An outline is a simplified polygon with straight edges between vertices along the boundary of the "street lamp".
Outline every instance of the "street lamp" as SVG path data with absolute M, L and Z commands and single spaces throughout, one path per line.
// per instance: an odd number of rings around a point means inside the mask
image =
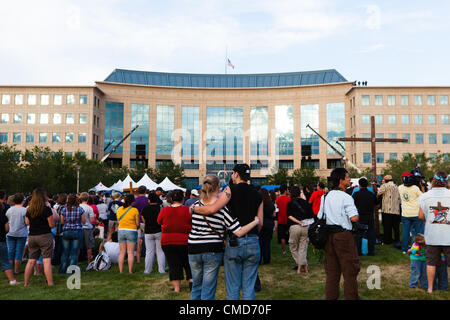
M 77 170 L 77 195 L 79 192 L 79 175 L 81 167 L 80 165 L 75 165 L 75 167 Z

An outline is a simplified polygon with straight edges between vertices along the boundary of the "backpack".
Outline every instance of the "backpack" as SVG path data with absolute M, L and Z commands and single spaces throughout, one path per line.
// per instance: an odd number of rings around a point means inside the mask
M 324 195 L 323 206 L 323 214 L 321 219 L 317 219 L 309 226 L 308 233 L 308 237 L 311 244 L 317 249 L 324 249 L 327 241 L 328 239 L 328 229 L 326 224 L 325 205 L 325 200 L 326 194 Z
M 102 252 L 100 252 L 91 263 L 87 266 L 86 271 L 93 270 L 98 271 L 109 270 L 111 266 L 111 263 L 109 257 L 106 253 Z

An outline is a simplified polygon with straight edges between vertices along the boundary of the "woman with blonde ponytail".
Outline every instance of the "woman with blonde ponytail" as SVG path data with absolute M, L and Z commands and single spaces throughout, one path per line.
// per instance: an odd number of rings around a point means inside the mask
M 231 217 L 228 207 L 224 207 L 217 212 L 211 215 L 204 215 L 194 212 L 192 215 L 192 228 L 189 235 L 188 244 L 189 261 L 193 279 L 193 285 L 191 293 L 191 300 L 215 300 L 218 275 L 219 269 L 223 259 L 224 251 L 224 243 L 225 233 L 227 230 L 239 237 L 243 236 L 259 224 L 259 219 L 255 216 L 255 220 L 241 228 L 238 219 Z M 202 182 L 202 187 L 199 200 L 193 206 L 203 206 L 213 204 L 218 198 L 220 187 L 220 183 L 219 178 L 215 175 L 207 175 Z
M 52 269 L 51 261 L 53 250 L 53 237 L 50 229 L 54 227 L 53 213 L 50 207 L 46 205 L 47 198 L 45 190 L 38 188 L 33 191 L 32 198 L 27 209 L 26 218 L 26 224 L 29 225 L 29 233 L 28 242 L 29 258 L 25 269 L 24 280 L 24 286 L 28 286 L 34 267 L 41 254 L 43 258 L 44 272 L 49 286 L 53 286 Z

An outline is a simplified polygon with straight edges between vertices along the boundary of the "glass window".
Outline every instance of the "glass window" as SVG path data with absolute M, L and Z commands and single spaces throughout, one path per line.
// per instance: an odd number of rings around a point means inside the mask
M 48 94 L 44 94 L 39 97 L 41 97 L 41 101 L 40 104 L 43 105 L 49 105 L 49 96 Z
M 421 106 L 422 104 L 422 96 L 420 95 L 415 95 L 414 98 L 414 102 L 416 106 Z
M 111 102 L 105 102 L 105 120 L 104 141 L 104 145 L 106 148 L 105 153 L 109 152 L 114 144 L 119 142 L 123 137 L 124 116 L 123 111 L 124 111 L 124 107 L 123 103 Z M 115 153 L 122 154 L 122 145 L 116 149 Z
M 87 101 L 88 97 L 87 95 L 80 95 L 80 105 L 87 105 Z
M 417 113 L 414 117 L 414 123 L 417 124 L 423 124 L 423 116 L 421 115 L 417 115 Z
M 428 115 L 428 124 L 433 125 L 437 124 L 436 123 L 436 115 L 432 114 Z
M 450 144 L 450 134 L 442 134 L 442 144 Z
M 85 113 L 83 113 L 79 115 L 79 123 L 82 124 L 87 124 L 87 114 Z
M 375 95 L 375 105 L 378 106 L 382 106 L 383 104 L 383 99 L 381 95 Z
M 33 143 L 34 141 L 34 133 L 26 133 L 26 142 L 29 143 Z
M 17 124 L 21 124 L 22 122 L 22 114 L 14 114 L 14 123 Z
M 436 134 L 429 134 L 429 144 L 436 144 L 437 142 Z
M 54 105 L 62 105 L 62 101 L 63 99 L 61 94 L 55 94 L 54 97 Z
M 392 139 L 396 139 L 397 138 L 397 134 L 395 133 L 389 133 L 389 134 L 388 138 Z M 390 144 L 395 144 L 398 142 L 390 142 Z
M 309 124 L 314 130 L 319 131 L 319 104 L 310 104 L 308 105 L 301 105 L 300 108 L 301 113 L 300 117 L 301 125 L 301 146 L 307 145 L 311 145 L 311 153 L 314 155 L 319 154 L 319 140 L 317 135 L 310 129 L 306 128 L 306 125 Z M 327 119 L 329 119 L 331 115 L 331 112 L 327 112 Z M 327 134 L 334 134 L 329 128 Z M 338 125 L 334 125 L 334 129 L 340 129 Z M 330 137 L 327 138 L 330 139 Z
M 207 156 L 243 155 L 243 108 L 239 107 L 209 107 L 208 105 L 206 114 L 207 114 L 206 124 L 207 128 L 206 147 L 206 154 Z
M 388 95 L 388 105 L 391 106 L 395 106 L 396 102 L 396 96 L 394 95 Z
M 384 153 L 376 153 L 376 162 L 379 163 L 384 163 Z
M 405 142 L 403 142 L 401 143 L 408 144 L 410 143 L 410 135 L 409 133 L 405 133 L 402 135 L 402 139 L 406 139 L 409 141 Z
M 397 124 L 396 123 L 396 115 L 388 115 L 388 124 L 393 125 Z
M 2 104 L 5 105 L 9 105 L 10 103 L 10 95 L 8 94 L 3 94 L 2 97 Z
M 13 142 L 16 143 L 20 143 L 21 141 L 21 133 L 19 133 L 15 132 L 14 134 L 13 132 Z
M 73 153 L 71 152 L 65 152 L 65 156 L 68 157 L 72 157 Z
M 401 115 L 401 118 L 402 124 L 407 125 L 410 123 L 410 116 L 408 114 L 405 114 Z
M 74 114 L 66 114 L 66 124 L 73 124 L 75 123 L 74 119 L 75 120 Z
M 448 105 L 448 95 L 441 95 L 440 98 L 440 104 L 443 105 Z
M 7 143 L 8 141 L 8 133 L 2 132 L 0 134 L 0 142 L 3 143 Z
M 369 133 L 362 133 L 362 138 L 371 138 L 371 134 Z M 371 142 L 363 142 L 363 144 L 368 144 Z
M 35 124 L 36 119 L 36 115 L 33 113 L 29 113 L 31 114 L 27 114 L 27 124 Z
M 21 94 L 16 94 L 15 97 L 15 105 L 23 105 L 23 95 Z
M 370 104 L 370 97 L 367 95 L 363 95 L 361 98 L 362 107 L 363 106 L 369 106 Z
M 67 132 L 65 135 L 65 142 L 68 143 L 72 143 L 73 141 L 74 133 L 72 132 Z
M 383 115 L 378 115 L 380 114 L 376 115 L 375 116 L 375 124 L 383 124 Z
M 397 153 L 390 153 L 389 156 L 389 160 L 397 160 Z
M 50 115 L 46 114 L 40 114 L 40 124 L 48 124 L 48 116 Z
M 1 114 L 1 123 L 4 124 L 8 124 L 9 122 L 9 114 Z
M 78 136 L 78 142 L 81 143 L 86 143 L 87 135 L 86 133 L 79 133 Z
M 276 140 L 276 154 L 281 155 L 293 155 L 293 135 L 294 133 L 293 110 L 292 106 L 288 105 L 280 105 L 274 107 L 275 111 L 275 118 Z
M 37 98 L 36 94 L 29 94 L 28 97 L 28 105 L 36 105 L 37 102 Z
M 171 154 L 173 149 L 174 143 L 172 139 L 172 133 L 174 129 L 174 106 L 157 105 L 156 142 L 156 155 L 167 155 Z
M 138 123 L 139 126 L 130 137 L 131 154 L 136 154 L 136 145 L 145 145 L 145 151 L 147 155 L 149 151 L 149 122 L 150 108 L 148 104 L 131 104 L 131 128 L 134 128 Z M 197 125 L 198 128 L 198 122 Z
M 408 106 L 409 104 L 409 96 L 407 95 L 402 95 L 401 98 L 401 105 L 404 106 Z
M 371 163 L 371 153 L 363 153 L 363 163 Z
M 67 95 L 66 103 L 69 104 L 74 104 L 75 102 L 75 95 L 71 94 Z
M 429 157 L 433 160 L 436 160 L 437 158 L 437 153 L 429 153 Z
M 416 145 L 417 144 L 423 144 L 423 134 L 416 133 L 415 136 Z
M 53 133 L 52 143 L 53 141 L 53 143 L 57 143 L 61 142 L 61 134 L 59 133 Z
M 382 133 L 376 133 L 376 138 L 379 139 L 383 139 L 384 138 L 384 134 Z M 384 142 L 375 142 L 378 144 L 382 144 Z
M 434 106 L 436 103 L 436 99 L 435 95 L 428 95 L 427 98 L 427 104 L 430 106 Z
M 39 136 L 39 142 L 42 143 L 47 143 L 47 139 L 48 135 L 47 133 L 40 133 Z
M 54 113 L 56 114 L 53 114 L 53 123 L 56 124 L 61 124 L 62 122 L 62 115 L 58 113 Z
M 262 106 L 264 107 L 251 107 L 250 116 L 250 147 L 251 155 L 268 155 L 268 107 Z
M 327 137 L 329 142 L 338 150 L 344 151 L 343 146 L 345 149 L 345 142 L 338 142 L 338 138 L 345 137 L 345 105 L 344 101 L 339 103 L 330 103 L 326 105 L 327 109 Z M 337 154 L 331 147 L 327 145 L 327 154 Z M 319 146 L 319 138 L 316 141 L 317 149 Z
M 441 123 L 444 124 L 449 124 L 449 116 L 448 114 L 444 114 L 442 115 L 441 116 Z
M 370 115 L 366 114 L 363 114 L 362 117 L 362 124 L 370 124 Z

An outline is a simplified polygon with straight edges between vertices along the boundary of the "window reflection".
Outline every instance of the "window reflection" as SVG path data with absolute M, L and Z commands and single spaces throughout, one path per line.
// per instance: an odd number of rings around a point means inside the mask
M 217 107 L 207 107 L 207 130 L 206 134 L 207 138 L 206 145 L 206 154 L 212 156 L 221 156 L 232 155 L 237 156 L 243 154 L 243 109 L 240 107 Z
M 131 154 L 136 154 L 136 144 L 142 144 L 146 146 L 146 153 L 148 153 L 149 137 L 149 118 L 150 112 L 149 105 L 145 104 L 131 104 L 131 128 L 134 128 L 137 124 L 139 126 L 133 133 L 130 137 Z
M 250 143 L 251 155 L 268 155 L 268 107 L 252 107 L 250 113 Z
M 339 103 L 331 103 L 327 104 L 327 138 L 330 143 L 338 150 L 343 151 L 342 146 L 345 148 L 345 142 L 338 142 L 338 138 L 345 137 L 345 105 L 344 101 Z M 330 154 L 337 154 L 331 147 L 327 146 L 327 153 Z
M 276 154 L 281 155 L 293 155 L 293 110 L 292 106 L 288 105 L 282 105 L 278 106 L 275 106 L 275 118 L 276 140 Z
M 174 129 L 174 106 L 167 106 L 157 105 L 157 113 L 156 136 L 156 155 L 170 155 L 172 151 L 173 147 L 172 133 Z
M 195 156 L 199 154 L 199 132 L 200 128 L 199 119 L 199 107 L 193 106 L 182 106 L 182 124 L 183 134 L 181 140 L 182 146 L 181 155 L 188 155 Z

